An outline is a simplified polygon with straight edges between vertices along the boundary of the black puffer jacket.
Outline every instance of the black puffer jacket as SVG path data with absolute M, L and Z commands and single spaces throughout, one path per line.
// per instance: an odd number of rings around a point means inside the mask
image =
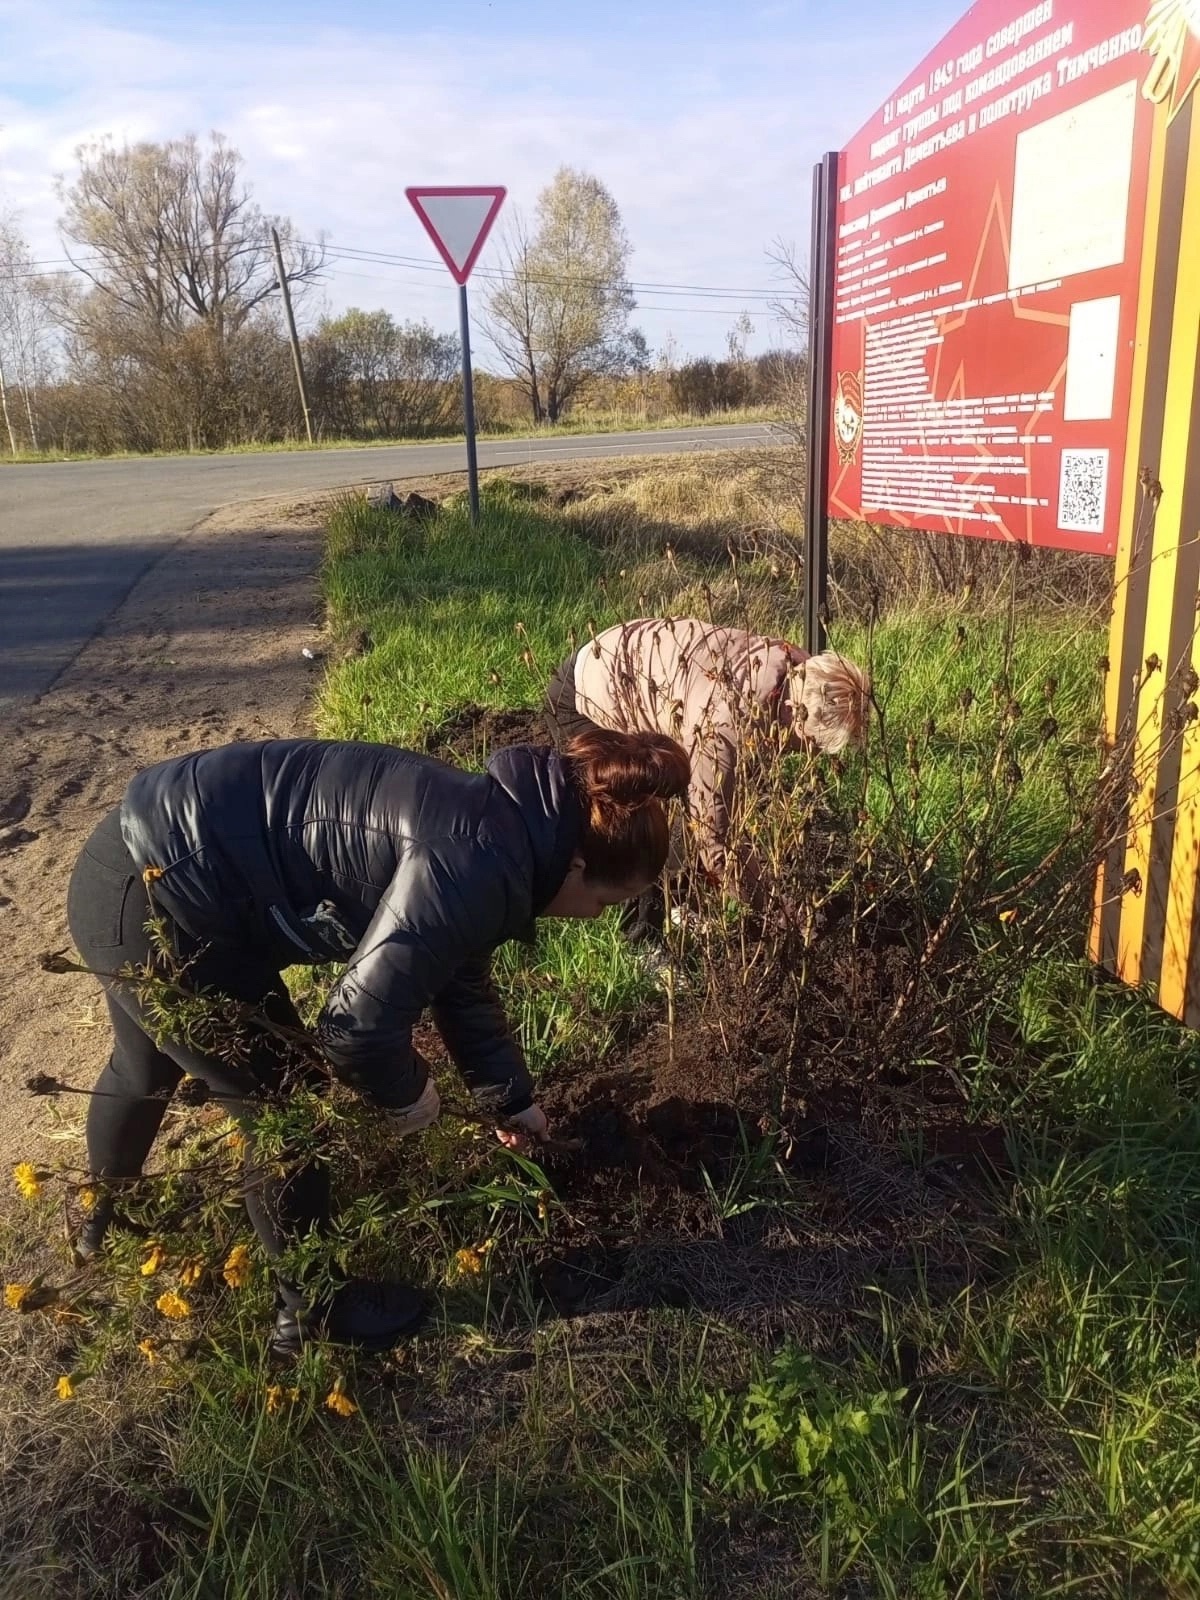
M 424 1068 L 411 1043 L 411 1028 L 427 1006 L 457 1066 L 476 1095 L 510 1114 L 531 1104 L 529 1073 L 490 978 L 490 953 L 509 939 L 531 936 L 533 919 L 558 892 L 581 829 L 579 809 L 560 758 L 547 748 L 521 746 L 498 753 L 481 776 L 391 746 L 300 740 L 234 744 L 170 760 L 143 771 L 129 785 L 121 809 L 123 835 L 139 869 L 158 868 L 154 897 L 185 931 L 203 941 L 244 948 L 276 965 L 348 961 L 318 1023 L 318 1038 L 339 1076 L 388 1106 L 412 1103 L 423 1086 Z

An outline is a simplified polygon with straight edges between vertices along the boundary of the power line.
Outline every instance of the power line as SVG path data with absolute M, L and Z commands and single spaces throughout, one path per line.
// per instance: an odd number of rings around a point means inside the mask
M 73 272 L 86 276 L 90 276 L 88 268 L 104 265 L 102 259 L 92 261 L 82 266 L 63 258 L 64 264 L 60 266 L 54 266 L 49 263 L 20 263 L 23 270 L 3 274 L 10 279 L 29 278 L 53 278 L 66 275 Z
M 629 283 L 632 289 L 658 298 L 695 295 L 724 302 L 719 305 L 696 306 L 674 302 L 664 304 L 638 297 L 637 313 L 674 313 L 678 315 L 713 315 L 727 317 L 734 312 L 753 318 L 776 318 L 775 301 L 788 299 L 787 293 L 762 290 L 741 291 L 713 286 L 660 285 L 648 280 Z M 442 278 L 446 270 L 441 263 L 363 251 L 347 250 L 327 250 L 326 259 L 334 263 L 330 271 L 318 273 L 318 281 L 336 276 L 402 287 L 411 292 L 434 290 L 434 283 L 397 283 L 396 277 L 356 272 L 341 263 L 348 262 L 392 267 L 398 272 L 419 272 Z M 89 268 L 103 266 L 103 257 L 95 258 L 83 265 L 64 257 L 43 259 L 22 264 L 23 270 L 6 275 L 12 280 L 49 279 L 73 273 L 90 277 Z M 530 275 L 529 282 L 585 285 L 603 282 L 595 278 Z M 518 275 L 476 268 L 473 277 L 497 283 L 525 281 Z M 744 305 L 745 299 L 770 299 L 773 305 L 766 308 Z
M 728 318 L 734 314 L 736 306 L 692 306 L 677 303 L 655 304 L 639 299 L 635 309 L 636 314 L 657 312 L 681 315 L 713 315 Z M 394 278 L 351 271 L 336 265 L 331 271 L 320 275 L 323 279 L 348 278 L 375 283 L 385 283 L 409 292 L 438 292 L 438 286 L 432 283 L 405 283 Z M 762 308 L 742 309 L 741 314 L 756 318 L 773 318 L 777 315 L 773 310 Z
M 787 285 L 775 289 L 763 288 L 746 289 L 717 285 L 668 283 L 651 280 L 629 280 L 630 288 L 658 294 L 697 294 L 701 296 L 775 300 L 788 298 Z M 326 254 L 337 259 L 358 260 L 440 274 L 445 272 L 445 266 L 431 258 L 412 256 L 360 247 L 326 244 Z M 609 280 L 585 275 L 519 274 L 496 268 L 476 267 L 473 276 L 502 281 L 526 281 L 536 283 L 567 283 L 577 285 L 605 285 Z M 313 248 L 322 248 L 318 241 L 299 240 Z
M 718 285 L 669 283 L 652 280 L 628 280 L 630 289 L 661 297 L 683 295 L 737 301 L 752 300 L 785 301 L 790 297 L 787 284 L 776 288 L 739 288 Z M 323 244 L 319 241 L 299 240 L 301 244 L 324 250 L 327 259 L 338 261 L 357 261 L 442 276 L 445 266 L 432 258 L 412 256 L 362 247 Z M 518 274 L 495 268 L 477 267 L 472 276 L 494 282 L 524 282 L 548 284 L 603 285 L 609 280 L 583 275 L 547 274 Z M 87 272 L 78 263 L 65 257 L 35 259 L 21 265 L 33 270 L 24 271 L 16 276 L 56 276 L 61 271 Z M 103 257 L 93 253 L 89 265 L 103 265 Z

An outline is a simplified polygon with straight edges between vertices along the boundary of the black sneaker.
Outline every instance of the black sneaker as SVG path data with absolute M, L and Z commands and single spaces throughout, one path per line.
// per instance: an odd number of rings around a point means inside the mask
M 90 1260 L 101 1251 L 111 1222 L 111 1209 L 107 1215 L 101 1216 L 98 1211 L 87 1218 L 74 1241 L 75 1254 L 82 1261 Z
M 280 1355 L 297 1354 L 308 1340 L 322 1339 L 372 1352 L 388 1351 L 403 1339 L 416 1333 L 428 1316 L 429 1306 L 426 1297 L 416 1290 L 398 1282 L 352 1279 L 342 1286 L 325 1305 L 307 1309 L 286 1306 L 278 1311 L 271 1343 L 272 1353 Z
M 114 1229 L 128 1233 L 136 1237 L 149 1237 L 150 1229 L 145 1225 L 134 1222 L 119 1212 L 111 1199 L 100 1199 L 91 1213 L 85 1218 L 79 1233 L 73 1242 L 74 1251 L 80 1261 L 88 1261 L 100 1253 L 110 1231 Z

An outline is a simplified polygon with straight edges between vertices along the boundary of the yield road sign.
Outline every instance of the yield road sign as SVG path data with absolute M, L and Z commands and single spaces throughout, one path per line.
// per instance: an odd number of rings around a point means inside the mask
M 427 187 L 413 186 L 406 189 L 406 195 L 455 281 L 460 287 L 465 285 L 487 238 L 506 195 L 506 188 L 498 186 L 472 187 Z
M 405 193 L 458 286 L 463 384 L 464 429 L 466 437 L 470 514 L 473 525 L 479 520 L 479 500 L 476 431 L 470 349 L 470 337 L 467 282 L 507 193 L 503 186 L 435 187 L 407 186 Z

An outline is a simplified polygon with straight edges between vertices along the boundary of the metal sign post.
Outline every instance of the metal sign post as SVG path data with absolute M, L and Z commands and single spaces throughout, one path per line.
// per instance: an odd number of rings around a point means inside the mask
M 833 387 L 832 367 L 838 154 L 828 152 L 814 168 L 810 275 L 805 572 L 805 603 L 804 640 L 806 649 L 814 655 L 824 649 L 826 633 L 828 569 L 828 515 L 831 402 Z
M 462 362 L 464 428 L 466 437 L 470 515 L 473 526 L 478 521 L 479 503 L 476 433 L 470 346 L 467 282 L 507 193 L 502 186 L 479 187 L 408 187 L 405 193 L 459 288 L 460 335 Z
M 470 343 L 468 298 L 466 284 L 459 286 L 460 328 L 464 420 L 466 437 L 470 518 L 473 525 L 477 523 L 479 514 L 479 500 L 475 418 Z

